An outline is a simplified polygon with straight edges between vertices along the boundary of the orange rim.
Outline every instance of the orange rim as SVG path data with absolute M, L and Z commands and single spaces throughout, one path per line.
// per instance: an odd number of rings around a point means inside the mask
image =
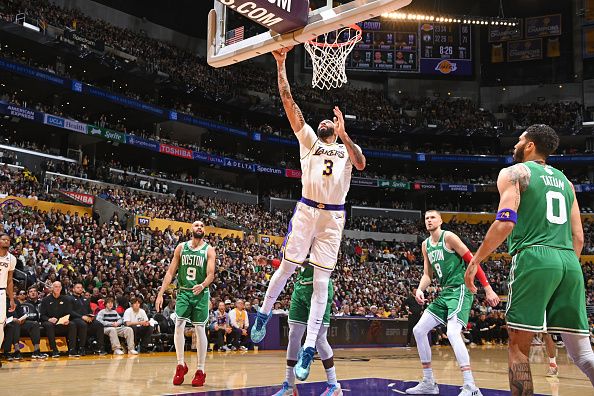
M 362 37 L 362 30 L 360 26 L 354 24 L 347 27 L 356 31 L 355 36 L 351 38 L 347 41 L 342 43 L 334 43 L 318 42 L 314 40 L 308 40 L 308 44 L 319 47 L 327 47 L 338 48 L 346 46 L 352 44 L 353 42 L 356 43 L 360 41 Z M 343 29 L 345 28 L 340 28 Z

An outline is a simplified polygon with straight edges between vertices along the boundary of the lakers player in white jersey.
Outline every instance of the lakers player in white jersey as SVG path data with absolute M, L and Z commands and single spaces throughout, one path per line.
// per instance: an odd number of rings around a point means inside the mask
M 13 282 L 13 273 L 16 266 L 16 257 L 7 251 L 10 247 L 11 239 L 7 234 L 0 234 L 0 345 L 2 345 L 4 338 L 4 326 L 7 315 L 6 310 L 7 306 L 6 301 L 7 294 L 10 301 L 10 310 L 14 311 L 16 307 L 14 299 Z M 0 361 L 0 368 L 2 365 Z
M 346 220 L 344 204 L 350 185 L 352 167 L 362 171 L 367 163 L 360 147 L 353 143 L 346 132 L 342 112 L 335 106 L 334 111 L 334 120 L 324 120 L 318 124 L 317 134 L 306 122 L 300 109 L 293 99 L 286 74 L 285 65 L 286 54 L 291 48 L 273 52 L 278 68 L 278 82 L 280 94 L 286 114 L 300 145 L 300 158 L 302 174 L 302 197 L 296 206 L 283 246 L 283 258 L 280 266 L 272 277 L 264 300 L 251 333 L 253 341 L 257 343 L 263 339 L 266 331 L 265 327 L 274 304 L 289 278 L 309 255 L 309 262 L 314 268 L 313 291 L 305 344 L 299 354 L 299 360 L 295 368 L 295 374 L 298 379 L 305 380 L 309 372 L 309 366 L 313 357 L 317 337 L 326 307 L 329 278 L 336 264 L 343 230 Z M 342 144 L 337 143 L 339 137 Z

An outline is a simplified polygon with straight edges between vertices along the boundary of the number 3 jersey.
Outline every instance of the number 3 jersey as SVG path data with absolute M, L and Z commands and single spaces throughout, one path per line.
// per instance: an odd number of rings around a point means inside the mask
M 178 286 L 181 288 L 189 289 L 203 282 L 206 278 L 207 266 L 207 253 L 210 245 L 206 243 L 194 250 L 191 247 L 191 241 L 184 242 L 180 257 L 180 261 L 178 271 Z
M 574 194 L 571 184 L 562 172 L 548 165 L 541 165 L 531 160 L 518 166 L 525 166 L 530 176 L 528 187 L 522 192 L 518 213 L 517 223 L 508 239 L 509 252 L 513 255 L 519 251 L 529 246 L 540 245 L 560 249 L 573 250 L 570 216 L 574 200 Z
M 426 249 L 428 258 L 433 269 L 433 273 L 437 275 L 440 285 L 442 288 L 459 286 L 464 283 L 465 265 L 463 260 L 455 251 L 450 250 L 446 247 L 445 236 L 448 231 L 442 231 L 439 239 L 436 244 L 432 244 L 431 237 L 426 239 Z
M 326 144 L 318 138 L 312 127 L 307 124 L 296 134 L 300 144 L 300 158 L 302 174 L 302 197 L 315 201 L 319 203 L 338 205 L 344 204 L 350 186 L 352 166 L 346 147 L 340 143 Z

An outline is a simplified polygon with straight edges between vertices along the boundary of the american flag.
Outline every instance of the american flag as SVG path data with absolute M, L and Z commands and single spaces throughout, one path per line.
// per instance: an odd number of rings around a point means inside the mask
M 238 42 L 244 39 L 244 26 L 241 26 L 237 28 L 229 31 L 228 31 L 225 36 L 225 45 L 230 45 Z

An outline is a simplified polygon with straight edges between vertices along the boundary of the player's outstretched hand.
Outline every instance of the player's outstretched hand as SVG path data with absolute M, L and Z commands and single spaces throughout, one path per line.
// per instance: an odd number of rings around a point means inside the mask
M 422 291 L 419 289 L 417 289 L 415 296 L 416 301 L 421 305 L 424 305 L 426 301 L 424 295 L 423 291 Z
M 292 50 L 293 46 L 289 46 L 278 50 L 272 51 L 272 54 L 277 62 L 277 63 L 281 64 L 282 63 L 286 60 L 287 53 L 291 50 Z
M 340 137 L 344 144 L 344 137 L 346 134 L 344 119 L 343 115 L 341 111 L 338 106 L 335 106 L 333 110 L 335 116 L 333 120 L 334 122 L 334 127 L 338 137 Z
M 464 276 L 465 284 L 468 289 L 471 293 L 476 294 L 477 292 L 477 288 L 474 283 L 475 278 L 478 268 L 479 263 L 475 261 L 472 259 L 470 263 L 468 265 Z
M 160 312 L 162 307 L 163 301 L 163 296 L 160 294 L 158 294 L 155 301 L 155 306 L 156 312 Z

